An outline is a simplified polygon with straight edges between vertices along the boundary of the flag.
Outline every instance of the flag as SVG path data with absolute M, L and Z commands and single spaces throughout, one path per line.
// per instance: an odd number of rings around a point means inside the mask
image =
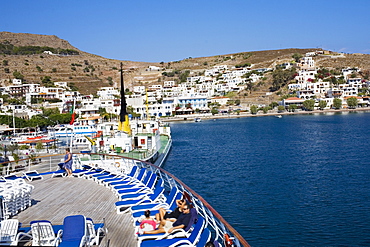
M 71 126 L 74 122 L 76 113 L 74 112 L 73 111 L 71 118 L 70 124 Z

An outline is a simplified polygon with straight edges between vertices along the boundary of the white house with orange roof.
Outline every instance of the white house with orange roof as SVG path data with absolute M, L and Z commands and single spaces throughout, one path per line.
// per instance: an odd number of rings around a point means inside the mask
M 303 102 L 307 99 L 303 99 L 296 97 L 292 97 L 285 99 L 282 101 L 281 101 L 279 105 L 283 105 L 286 108 L 290 107 L 288 106 L 291 105 L 297 105 L 298 108 L 301 108 L 303 106 Z

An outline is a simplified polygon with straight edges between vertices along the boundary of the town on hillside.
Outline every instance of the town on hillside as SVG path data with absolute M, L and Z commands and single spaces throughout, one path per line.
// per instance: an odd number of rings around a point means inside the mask
M 253 64 L 246 64 L 237 66 L 223 65 L 218 65 L 204 71 L 202 75 L 190 72 L 185 82 L 164 81 L 155 85 L 126 88 L 125 93 L 128 111 L 130 116 L 144 119 L 169 117 L 182 119 L 186 118 L 205 117 L 220 114 L 238 114 L 242 112 L 249 112 L 254 114 L 261 110 L 265 113 L 272 111 L 277 112 L 322 109 L 334 109 L 364 107 L 369 105 L 369 78 L 361 73 L 361 68 L 342 68 L 334 71 L 324 68 L 317 68 L 315 64 L 315 57 L 322 54 L 322 50 L 295 57 L 294 63 L 275 64 L 275 68 L 254 68 Z M 42 108 L 57 108 L 60 113 L 67 113 L 73 110 L 77 115 L 81 123 L 88 124 L 86 120 L 103 121 L 102 111 L 105 115 L 105 119 L 115 120 L 120 112 L 120 89 L 113 86 L 100 88 L 95 95 L 84 95 L 70 89 L 67 82 L 54 82 L 55 87 L 45 87 L 38 84 L 26 84 L 20 79 L 12 79 L 12 85 L 0 88 L 1 94 L 25 99 L 24 104 L 5 104 L 0 97 L 2 115 L 13 115 L 25 119 L 30 119 L 34 116 L 43 114 Z M 227 96 L 233 93 L 252 90 L 253 86 L 264 81 L 267 73 L 276 73 L 271 77 L 278 78 L 285 70 L 294 74 L 289 74 L 278 87 L 285 87 L 287 91 L 281 95 L 281 101 L 264 104 L 240 104 L 240 100 Z M 161 67 L 149 66 L 146 70 L 151 71 L 161 70 Z M 269 97 L 272 93 L 267 91 L 265 97 Z

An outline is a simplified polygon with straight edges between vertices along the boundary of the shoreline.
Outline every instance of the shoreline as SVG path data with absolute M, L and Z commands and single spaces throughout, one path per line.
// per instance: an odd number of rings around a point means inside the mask
M 350 112 L 365 111 L 370 111 L 370 107 L 360 107 L 362 108 L 348 109 L 337 109 L 339 110 L 334 109 L 322 110 L 304 111 L 286 112 L 288 111 L 282 112 L 277 112 L 260 113 L 254 114 L 242 112 L 241 111 L 239 115 L 235 114 L 215 115 L 211 115 L 203 116 L 199 114 L 193 115 L 187 115 L 175 117 L 161 119 L 161 121 L 166 122 L 189 121 L 194 121 L 195 118 L 201 118 L 202 120 L 215 119 L 239 118 L 244 117 L 256 117 L 273 116 L 277 116 L 282 115 L 280 116 L 289 115 L 315 114 L 336 113 Z

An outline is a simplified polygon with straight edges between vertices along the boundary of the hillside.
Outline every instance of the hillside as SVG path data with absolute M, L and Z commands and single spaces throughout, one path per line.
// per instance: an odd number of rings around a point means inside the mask
M 274 67 L 279 64 L 292 61 L 292 55 L 296 53 L 303 54 L 312 51 L 321 50 L 316 48 L 308 49 L 291 49 L 256 51 L 196 58 L 189 58 L 179 61 L 152 63 L 125 61 L 114 60 L 87 53 L 70 45 L 68 41 L 61 39 L 54 35 L 42 35 L 18 33 L 0 32 L 0 44 L 9 43 L 17 47 L 26 46 L 44 46 L 65 49 L 70 49 L 78 51 L 79 55 L 52 55 L 48 54 L 22 55 L 3 55 L 0 64 L 0 80 L 1 86 L 10 85 L 10 79 L 14 78 L 13 72 L 18 70 L 24 77 L 24 81 L 28 83 L 42 83 L 42 79 L 49 76 L 51 81 L 64 81 L 74 84 L 82 94 L 94 94 L 101 86 L 119 86 L 119 71 L 120 61 L 124 66 L 124 72 L 125 87 L 131 88 L 136 85 L 148 85 L 161 83 L 165 80 L 177 80 L 180 73 L 190 69 L 192 75 L 201 74 L 204 70 L 220 64 L 235 65 L 249 63 L 253 64 L 253 68 L 259 68 Z M 364 54 L 344 54 L 344 56 L 315 56 L 316 65 L 320 67 L 339 68 L 358 67 L 364 70 L 370 70 L 370 55 Z M 278 96 L 273 95 L 266 97 L 266 93 L 271 85 L 271 78 L 267 77 L 268 79 L 254 91 L 248 94 L 242 92 L 237 96 L 244 104 L 259 103 L 263 104 L 272 100 L 277 100 Z M 173 77 L 164 77 L 161 71 L 146 71 L 149 65 L 161 67 L 167 72 L 178 71 Z

